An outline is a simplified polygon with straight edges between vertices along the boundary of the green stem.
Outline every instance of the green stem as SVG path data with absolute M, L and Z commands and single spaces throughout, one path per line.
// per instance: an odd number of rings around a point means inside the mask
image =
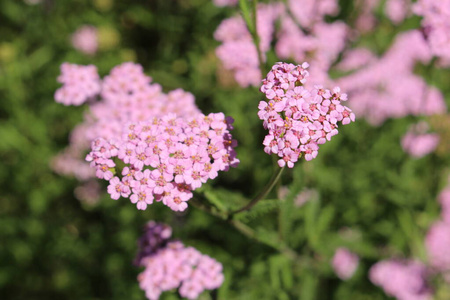
M 258 57 L 259 67 L 261 74 L 262 78 L 265 74 L 265 65 L 263 60 L 263 56 L 260 47 L 260 41 L 257 30 L 257 10 L 258 0 L 252 0 L 252 13 L 250 18 L 250 12 L 248 6 L 248 0 L 240 0 L 239 2 L 242 15 L 245 21 L 248 30 L 252 38 L 252 40 L 256 48 Z
M 278 168 L 278 169 L 273 175 L 269 182 L 261 192 L 246 205 L 243 207 L 237 210 L 230 213 L 229 212 L 228 218 L 230 218 L 235 214 L 245 211 L 249 210 L 261 200 L 265 198 L 267 195 L 272 189 L 278 181 L 279 180 L 284 169 L 284 167 L 282 168 Z
M 311 30 L 312 29 L 305 28 L 299 23 L 297 19 L 293 14 L 291 10 L 287 0 L 283 0 L 284 4 L 285 2 L 286 11 L 288 15 L 301 31 L 306 35 L 310 34 Z
M 265 65 L 263 59 L 262 53 L 260 47 L 260 39 L 258 34 L 257 21 L 257 10 L 258 0 L 253 0 L 253 27 L 254 29 L 252 33 L 253 42 L 255 45 L 257 51 L 259 66 L 261 73 L 261 77 L 265 77 Z

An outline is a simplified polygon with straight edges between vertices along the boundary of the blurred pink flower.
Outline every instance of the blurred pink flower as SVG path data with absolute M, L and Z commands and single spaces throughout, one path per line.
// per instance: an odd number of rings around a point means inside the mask
M 60 68 L 62 74 L 58 77 L 58 81 L 64 85 L 56 91 L 54 96 L 56 102 L 66 105 L 80 105 L 98 95 L 101 90 L 101 81 L 99 75 L 98 75 L 96 66 L 92 65 L 85 66 L 67 63 L 63 63 Z
M 83 53 L 90 55 L 96 54 L 98 47 L 98 41 L 97 30 L 95 26 L 85 25 L 76 30 L 76 32 L 72 35 L 71 39 L 73 47 Z
M 341 92 L 340 88 L 336 87 L 332 90 L 324 89 L 321 85 L 316 85 L 312 88 L 304 88 L 309 74 L 307 70 L 310 64 L 306 63 L 296 66 L 292 64 L 277 62 L 263 81 L 260 91 L 266 95 L 266 101 L 260 101 L 258 116 L 263 122 L 263 127 L 269 131 L 263 142 L 264 150 L 267 154 L 275 154 L 279 156 L 278 165 L 282 167 L 286 166 L 292 169 L 299 158 L 304 156 L 307 161 L 314 159 L 318 154 L 319 146 L 329 140 L 338 133 L 338 121 L 344 126 L 355 121 L 355 116 L 351 110 L 342 103 L 347 100 L 347 94 Z
M 90 180 L 85 182 L 84 182 L 74 190 L 75 197 L 82 202 L 86 203 L 90 205 L 94 205 L 98 203 L 100 199 L 101 191 L 100 184 L 95 180 Z
M 386 260 L 377 263 L 371 267 L 369 275 L 370 280 L 376 285 L 380 286 L 384 290 L 387 295 L 397 298 L 399 300 L 432 300 L 432 294 L 426 283 L 427 269 L 423 263 L 416 261 L 408 261 Z
M 428 232 L 426 237 L 425 244 L 427 249 L 429 261 L 434 268 L 439 271 L 446 272 L 450 271 L 450 255 L 449 251 L 450 247 L 450 223 L 446 223 L 441 221 L 438 221 L 432 225 Z
M 318 194 L 317 190 L 313 189 L 309 189 L 305 188 L 294 198 L 294 202 L 295 206 L 300 207 L 304 205 L 304 204 L 312 199 L 317 199 L 318 195 Z
M 261 80 L 261 73 L 259 67 L 259 63 L 257 51 L 250 34 L 247 29 L 245 22 L 241 16 L 236 16 L 223 21 L 216 30 L 214 35 L 215 39 L 223 43 L 216 49 L 216 55 L 221 61 L 225 69 L 232 70 L 235 74 L 235 78 L 239 85 L 243 87 L 251 86 L 257 86 Z M 263 56 L 270 49 L 274 28 L 274 22 L 281 12 L 281 6 L 274 4 L 267 5 L 259 4 L 257 11 L 257 30 L 260 40 L 259 46 Z
M 338 248 L 335 253 L 332 260 L 332 265 L 335 272 L 338 277 L 343 280 L 347 280 L 351 278 L 355 272 L 359 264 L 359 257 L 345 248 Z
M 429 45 L 433 54 L 434 55 L 441 58 L 443 63 L 450 65 L 450 0 L 419 0 L 414 4 L 413 9 L 414 13 L 423 17 L 422 24 L 427 42 Z
M 217 6 L 221 7 L 226 6 L 235 6 L 238 2 L 238 0 L 213 0 L 213 3 Z
M 385 10 L 386 14 L 391 21 L 395 24 L 398 24 L 402 22 L 407 16 L 409 12 L 410 6 L 411 5 L 410 0 L 388 0 L 385 5 Z
M 347 76 L 341 78 L 336 82 L 347 91 L 351 99 L 348 104 L 354 111 L 356 115 L 364 117 L 372 124 L 379 125 L 389 118 L 399 118 L 411 115 L 430 115 L 446 112 L 446 105 L 442 93 L 434 87 L 428 86 L 424 79 L 414 74 L 414 67 L 417 62 L 429 63 L 432 57 L 428 46 L 419 31 L 413 30 L 399 34 L 390 48 L 381 58 L 373 60 L 369 64 Z
M 343 58 L 337 66 L 338 69 L 344 71 L 349 71 L 357 69 L 374 62 L 377 58 L 371 51 L 365 48 L 355 48 L 348 51 L 344 54 Z
M 412 126 L 410 129 L 402 139 L 401 143 L 403 150 L 415 158 L 419 158 L 424 156 L 434 151 L 438 145 L 440 139 L 439 135 L 435 134 L 425 133 L 428 127 L 426 123 L 422 122 Z
M 145 233 L 139 240 L 139 251 L 135 261 L 137 265 L 145 267 L 144 271 L 138 275 L 138 279 L 141 289 L 145 291 L 146 297 L 150 300 L 157 300 L 162 292 L 178 288 L 179 294 L 183 297 L 190 299 L 197 299 L 200 294 L 205 290 L 212 290 L 220 287 L 224 281 L 224 277 L 221 264 L 207 255 L 203 255 L 199 251 L 192 247 L 186 247 L 181 242 L 171 240 L 170 237 L 172 232 L 169 226 L 151 221 L 146 226 Z

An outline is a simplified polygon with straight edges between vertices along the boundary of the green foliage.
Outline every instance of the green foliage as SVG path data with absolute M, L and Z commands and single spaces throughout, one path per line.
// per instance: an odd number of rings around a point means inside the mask
M 368 270 L 375 261 L 392 256 L 426 258 L 423 243 L 424 234 L 439 212 L 436 196 L 445 183 L 448 170 L 448 155 L 429 155 L 420 159 L 411 159 L 401 149 L 400 140 L 413 118 L 390 120 L 378 127 L 372 127 L 362 120 L 340 129 L 340 134 L 321 148 L 318 158 L 285 171 L 281 185 L 250 210 L 226 220 L 227 214 L 243 206 L 265 186 L 274 171 L 272 159 L 262 151 L 264 131 L 256 113 L 261 96 L 256 88 L 243 89 L 226 79 L 231 76 L 220 67 L 214 52 L 217 45 L 212 33 L 224 18 L 237 12 L 232 9 L 219 9 L 208 0 L 115 1 L 111 0 L 45 1 L 32 7 L 19 0 L 2 0 L 0 4 L 0 188 L 0 296 L 7 299 L 146 299 L 135 280 L 140 270 L 132 264 L 142 226 L 150 219 L 169 223 L 173 228 L 175 237 L 222 262 L 226 279 L 219 291 L 203 294 L 200 299 L 290 299 L 313 300 L 340 299 L 373 300 L 388 299 L 366 279 Z M 113 201 L 106 195 L 96 204 L 82 203 L 73 196 L 76 180 L 56 175 L 50 167 L 52 158 L 66 146 L 70 132 L 82 119 L 84 108 L 65 107 L 54 102 L 53 95 L 58 86 L 56 80 L 61 62 L 97 65 L 102 75 L 107 74 L 112 67 L 126 60 L 134 60 L 142 64 L 147 73 L 166 90 L 180 87 L 195 94 L 198 106 L 206 113 L 222 111 L 235 119 L 233 136 L 239 141 L 238 154 L 241 165 L 204 186 L 195 196 L 195 201 L 211 209 L 219 218 L 191 205 L 186 213 L 175 214 L 157 203 L 142 213 L 125 200 Z M 355 276 L 347 282 L 337 280 L 329 264 L 335 248 L 345 246 L 361 256 L 361 264 Z M 101 48 L 96 56 L 86 56 L 71 48 L 69 36 L 82 24 L 91 24 L 101 29 Z M 362 38 L 361 44 L 381 53 L 392 43 L 395 31 L 416 27 L 419 21 L 413 18 L 397 30 L 380 16 L 380 31 Z M 436 71 L 431 80 L 426 67 L 418 66 L 416 71 L 442 90 L 449 100 L 448 71 Z M 318 196 L 300 206 L 295 197 L 306 188 L 317 189 Z M 342 10 L 339 19 L 352 21 L 352 1 L 341 1 Z M 240 0 L 244 16 L 251 25 L 251 4 Z M 282 184 L 290 191 L 284 198 L 276 194 Z M 176 292 L 166 292 L 161 299 L 178 299 Z M 441 288 L 439 294 L 448 295 L 448 289 Z M 270 53 L 269 60 L 276 60 Z

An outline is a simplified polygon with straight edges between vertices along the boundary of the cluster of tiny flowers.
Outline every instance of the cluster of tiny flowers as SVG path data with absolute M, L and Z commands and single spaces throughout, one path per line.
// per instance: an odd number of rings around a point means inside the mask
M 389 118 L 401 118 L 410 115 L 432 115 L 446 112 L 446 106 L 443 95 L 437 88 L 428 85 L 424 79 L 414 73 L 415 65 L 419 62 L 423 64 L 430 63 L 432 56 L 429 47 L 423 37 L 422 33 L 417 30 L 411 30 L 397 35 L 393 43 L 383 56 L 378 58 L 366 49 L 353 49 L 345 58 L 352 56 L 358 62 L 350 62 L 346 58 L 342 63 L 343 70 L 353 67 L 362 67 L 350 74 L 337 80 L 337 84 L 348 93 L 350 98 L 349 105 L 358 117 L 365 117 L 372 125 L 379 125 Z M 354 54 L 356 50 L 359 56 L 357 60 Z
M 214 35 L 215 39 L 223 43 L 216 50 L 216 54 L 221 61 L 225 69 L 233 71 L 237 82 L 240 86 L 245 87 L 250 85 L 257 86 L 261 79 L 261 73 L 259 68 L 258 53 L 251 36 L 242 17 L 238 16 L 224 20 L 217 29 Z M 259 47 L 263 54 L 269 50 L 274 28 L 273 24 L 280 12 L 280 6 L 275 4 L 270 4 L 266 5 L 260 4 L 257 10 L 257 30 L 260 41 Z
M 64 85 L 55 92 L 55 101 L 66 105 L 80 105 L 100 93 L 101 89 L 101 81 L 99 75 L 98 75 L 96 66 L 92 65 L 84 66 L 67 63 L 63 63 L 61 66 L 61 74 L 58 78 L 58 81 Z
M 438 134 L 426 133 L 429 127 L 426 122 L 420 122 L 420 123 L 412 125 L 406 135 L 402 138 L 401 143 L 403 150 L 412 156 L 418 158 L 422 157 L 432 152 L 436 149 L 439 144 L 440 138 Z
M 87 101 L 88 108 L 85 113 L 83 122 L 76 126 L 70 136 L 70 145 L 54 158 L 51 166 L 59 175 L 74 176 L 81 181 L 95 180 L 95 172 L 85 160 L 86 152 L 90 148 L 91 142 L 97 138 L 110 139 L 121 136 L 124 125 L 128 122 L 137 122 L 147 120 L 156 117 L 161 117 L 169 113 L 174 113 L 179 117 L 194 117 L 201 113 L 195 103 L 195 98 L 191 93 L 178 89 L 164 93 L 160 85 L 151 81 L 153 79 L 145 74 L 142 67 L 138 64 L 127 62 L 113 68 L 110 73 L 101 80 L 94 66 L 85 66 L 73 65 L 66 63 L 61 66 L 62 72 L 60 80 L 65 85 L 55 93 L 56 101 L 66 104 L 78 104 L 86 100 L 90 97 L 95 97 L 96 101 Z
M 419 0 L 414 5 L 413 9 L 416 14 L 423 17 L 422 24 L 427 41 L 434 55 L 443 59 L 442 63 L 446 66 L 450 66 L 450 0 Z
M 414 261 L 385 260 L 377 263 L 370 270 L 369 279 L 375 284 L 381 287 L 385 292 L 387 294 L 394 297 L 399 300 L 432 300 L 432 293 L 428 286 L 426 281 L 427 275 L 427 269 L 425 265 L 420 262 Z
M 330 23 L 324 20 L 326 15 L 335 15 L 339 12 L 338 1 L 334 0 L 292 0 L 282 3 L 260 4 L 257 9 L 257 30 L 260 41 L 259 47 L 263 58 L 275 41 L 275 52 L 280 59 L 292 59 L 297 62 L 309 60 L 314 68 L 314 77 L 310 78 L 309 84 L 323 83 L 328 80 L 328 70 L 344 48 L 348 36 L 349 28 L 344 22 L 337 21 Z M 217 29 L 214 38 L 222 43 L 215 52 L 221 61 L 225 69 L 232 70 L 237 83 L 242 87 L 253 86 L 258 86 L 262 75 L 259 70 L 258 54 L 242 17 L 236 16 L 223 21 Z
M 76 32 L 72 35 L 71 39 L 73 47 L 83 53 L 90 55 L 96 54 L 98 47 L 98 37 L 97 28 L 89 25 L 85 25 L 76 30 Z
M 335 272 L 339 278 L 343 280 L 347 280 L 351 278 L 355 272 L 359 264 L 359 258 L 356 254 L 351 252 L 345 248 L 338 248 L 335 253 L 332 260 L 332 265 Z
M 110 181 L 108 192 L 113 200 L 121 197 L 130 198 L 131 202 L 136 204 L 138 209 L 144 210 L 155 201 L 160 201 L 175 211 L 184 211 L 187 207 L 187 202 L 192 196 L 192 190 L 198 188 L 209 179 L 213 179 L 218 176 L 218 171 L 227 171 L 231 167 L 235 167 L 239 163 L 234 150 L 238 143 L 230 135 L 233 119 L 229 117 L 225 118 L 224 113 L 217 113 L 206 115 L 200 115 L 191 119 L 179 118 L 171 114 L 145 122 L 131 123 L 127 125 L 121 139 L 112 139 L 108 141 L 102 138 L 94 140 L 92 144 L 92 150 L 86 158 L 96 170 L 96 177 Z M 115 166 L 114 157 L 126 164 L 122 171 L 122 178 L 114 176 Z
M 350 109 L 342 105 L 341 101 L 347 100 L 347 94 L 341 93 L 337 87 L 330 91 L 316 85 L 314 89 L 308 89 L 303 86 L 309 74 L 307 70 L 308 64 L 297 65 L 282 63 L 276 63 L 263 81 L 261 91 L 267 96 L 267 101 L 261 101 L 258 106 L 259 110 L 258 115 L 263 122 L 264 127 L 270 131 L 264 140 L 264 151 L 269 154 L 277 154 L 280 158 L 278 162 L 279 166 L 292 168 L 300 156 L 304 155 L 307 162 L 313 159 L 318 155 L 319 146 L 338 133 L 338 121 L 345 125 L 355 120 L 355 116 Z
M 158 300 L 162 292 L 178 288 L 179 294 L 183 297 L 190 299 L 197 299 L 200 294 L 205 290 L 212 290 L 220 287 L 223 282 L 224 278 L 222 271 L 222 265 L 211 257 L 202 254 L 197 250 L 192 247 L 187 247 L 178 241 L 169 240 L 171 233 L 171 228 L 166 225 L 150 222 L 146 229 L 146 232 L 139 242 L 140 248 L 137 258 L 139 265 L 146 268 L 138 277 L 141 289 L 145 291 L 146 297 L 151 300 Z M 152 249 L 148 253 L 148 247 Z

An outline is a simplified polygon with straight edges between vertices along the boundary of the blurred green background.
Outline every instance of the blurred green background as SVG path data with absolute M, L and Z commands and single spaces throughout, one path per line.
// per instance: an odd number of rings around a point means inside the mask
M 174 237 L 219 260 L 224 266 L 226 281 L 218 291 L 203 294 L 200 299 L 300 299 L 304 300 L 341 299 L 371 300 L 389 299 L 367 280 L 367 271 L 374 262 L 387 257 L 415 257 L 426 260 L 423 241 L 426 230 L 440 212 L 436 196 L 447 180 L 449 157 L 446 148 L 420 159 L 412 159 L 401 150 L 400 140 L 410 124 L 417 120 L 412 117 L 388 121 L 378 127 L 372 127 L 362 119 L 340 130 L 341 134 L 322 147 L 318 158 L 286 172 L 281 183 L 291 190 L 283 200 L 262 202 L 257 213 L 242 214 L 240 220 L 254 229 L 260 242 L 247 238 L 227 223 L 192 207 L 182 214 L 176 214 L 164 207 L 153 205 L 143 213 L 125 200 L 113 201 L 105 194 L 97 204 L 82 203 L 74 197 L 75 179 L 59 176 L 50 169 L 50 160 L 67 145 L 70 132 L 82 119 L 83 107 L 66 107 L 54 102 L 53 93 L 59 86 L 57 79 L 60 63 L 95 64 L 103 77 L 115 66 L 125 61 L 134 61 L 142 64 L 147 73 L 167 91 L 180 87 L 194 94 L 198 105 L 205 113 L 222 111 L 236 119 L 234 134 L 240 145 L 237 150 L 241 163 L 238 168 L 222 174 L 206 188 L 210 196 L 240 204 L 260 190 L 272 175 L 272 159 L 263 152 L 262 142 L 264 133 L 256 112 L 261 96 L 256 88 L 240 89 L 221 67 L 214 53 L 218 43 L 213 38 L 213 32 L 223 19 L 236 13 L 237 8 L 216 8 L 209 0 L 91 0 L 68 1 L 45 0 L 33 5 L 20 0 L 0 0 L 0 299 L 146 299 L 135 278 L 141 270 L 131 264 L 137 249 L 136 241 L 145 222 L 152 219 L 170 224 L 174 229 Z M 347 247 L 362 257 L 356 276 L 345 282 L 338 280 L 330 266 L 331 257 L 338 246 Z M 69 36 L 85 23 L 99 28 L 99 52 L 88 57 L 72 48 Z M 371 36 L 364 37 L 362 42 L 378 52 L 386 49 L 398 29 L 381 17 L 380 28 Z M 301 207 L 296 206 L 294 198 L 304 188 L 317 189 L 317 196 Z M 436 71 L 434 81 L 444 92 L 449 103 L 448 71 Z M 299 254 L 294 262 L 269 245 L 286 244 Z M 352 1 L 341 1 L 341 13 L 338 18 L 345 20 L 351 17 Z M 178 299 L 177 292 L 166 292 L 161 299 Z M 417 28 L 420 21 L 414 19 L 404 27 Z

